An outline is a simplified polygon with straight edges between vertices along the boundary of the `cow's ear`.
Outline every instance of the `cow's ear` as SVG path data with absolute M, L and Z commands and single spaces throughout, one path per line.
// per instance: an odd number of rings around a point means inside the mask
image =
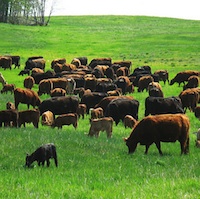
M 127 138 L 123 138 L 124 142 L 128 141 L 127 140 Z

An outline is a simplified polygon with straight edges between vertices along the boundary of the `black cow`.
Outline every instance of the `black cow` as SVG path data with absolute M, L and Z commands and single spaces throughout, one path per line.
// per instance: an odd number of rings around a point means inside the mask
M 117 89 L 117 85 L 116 84 L 111 82 L 112 83 L 108 82 L 99 82 L 98 84 L 97 82 L 96 88 L 96 92 L 105 92 L 112 91 Z
M 60 96 L 58 97 L 54 97 L 44 100 L 43 101 L 40 105 L 39 108 L 41 116 L 45 111 L 50 111 L 55 115 L 59 115 L 69 113 L 76 113 L 77 111 L 78 106 L 79 102 L 78 97 L 72 96 Z
M 35 84 L 39 84 L 40 81 L 44 79 L 54 78 L 56 74 L 54 71 L 49 70 L 44 73 L 32 73 L 31 75 L 34 79 L 35 80 Z
M 4 124 L 4 126 L 12 126 L 17 127 L 18 121 L 18 114 L 17 110 L 10 109 L 8 110 L 4 110 L 0 111 L 0 127 L 2 127 L 3 122 Z
M 126 115 L 129 115 L 133 116 L 137 121 L 138 119 L 138 113 L 139 105 L 139 101 L 132 99 L 118 98 L 120 99 L 115 99 L 111 101 L 108 105 L 106 109 L 105 116 L 108 117 L 112 117 L 116 124 L 117 126 L 121 119 L 123 122 L 123 120 Z
M 39 167 L 42 162 L 42 166 L 44 166 L 46 160 L 47 166 L 48 168 L 50 164 L 50 163 L 49 159 L 53 158 L 55 163 L 56 167 L 58 166 L 57 154 L 55 145 L 52 143 L 48 144 L 46 144 L 41 146 L 34 152 L 30 155 L 27 154 L 26 159 L 26 161 L 25 166 L 30 167 L 33 162 L 36 161 L 37 161 Z
M 96 104 L 98 104 L 103 98 L 108 96 L 108 94 L 106 93 L 96 92 L 92 92 L 90 93 L 84 94 L 81 99 L 81 103 L 80 101 L 81 104 L 85 104 L 87 108 L 86 112 L 88 113 L 86 114 L 89 114 L 89 110 L 90 108 L 94 108 Z
M 184 113 L 184 112 L 183 108 L 182 103 L 179 97 L 170 97 L 166 98 L 160 97 L 152 97 L 150 96 L 146 98 L 145 103 L 145 116 L 149 115 L 149 114 L 153 115 L 160 114 L 165 114 L 169 113 L 173 114 L 178 113 Z

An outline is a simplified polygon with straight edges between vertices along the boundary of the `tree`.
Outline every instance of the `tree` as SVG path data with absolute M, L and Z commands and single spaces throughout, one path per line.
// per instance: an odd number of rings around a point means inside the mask
M 53 9 L 53 2 L 49 14 L 46 18 L 45 16 L 45 12 L 46 4 L 49 0 L 1 0 L 0 5 L 0 22 L 16 24 L 36 25 L 46 26 L 49 23 L 50 19 Z

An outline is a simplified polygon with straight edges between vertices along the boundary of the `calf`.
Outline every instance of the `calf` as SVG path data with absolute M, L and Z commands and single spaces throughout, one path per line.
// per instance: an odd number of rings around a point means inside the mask
M 15 105 L 11 102 L 7 102 L 6 104 L 6 108 L 7 110 L 12 109 L 14 110 L 15 109 Z
M 58 127 L 59 130 L 59 128 L 62 129 L 62 126 L 65 125 L 70 125 L 72 124 L 76 130 L 78 123 L 78 115 L 75 113 L 69 113 L 68 114 L 64 114 L 57 116 L 57 119 L 56 117 L 53 125 L 52 124 L 53 129 L 54 127 Z
M 93 119 L 102 118 L 103 116 L 103 109 L 101 107 L 97 107 L 99 108 L 91 109 L 91 119 Z
M 136 118 L 135 120 L 131 115 L 126 115 L 124 118 L 123 122 L 126 129 L 127 127 L 132 129 L 135 125 L 137 122 Z
M 37 127 L 38 129 L 39 120 L 40 116 L 40 112 L 37 110 L 27 110 L 23 111 L 19 111 L 19 113 L 18 126 L 21 127 L 22 123 L 25 128 L 25 123 L 32 123 L 36 129 Z
M 31 76 L 29 76 L 25 78 L 24 81 L 24 87 L 30 89 L 32 89 L 35 83 L 35 81 L 33 77 Z
M 160 155 L 162 155 L 161 147 L 160 142 L 176 142 L 177 140 L 180 142 L 181 150 L 181 154 L 187 154 L 189 151 L 189 130 L 190 124 L 189 120 L 187 116 L 183 114 L 160 114 L 162 115 L 148 116 L 144 118 L 139 122 L 135 126 L 132 131 L 132 132 L 129 137 L 124 139 L 128 148 L 129 152 L 129 153 L 133 153 L 136 149 L 138 143 L 139 143 L 146 146 L 145 154 L 147 154 L 149 148 L 151 144 L 155 143 Z
M 0 127 L 2 127 L 3 122 L 4 124 L 4 126 L 11 126 L 12 123 L 12 126 L 17 127 L 18 119 L 18 112 L 15 110 L 3 110 L 1 111 L 0 112 Z
M 88 136 L 94 136 L 99 137 L 100 131 L 106 131 L 107 135 L 107 138 L 111 138 L 112 134 L 113 123 L 113 119 L 110 117 L 103 117 L 105 118 L 92 119 L 91 121 L 91 125 L 89 131 Z
M 82 117 L 83 120 L 84 118 L 84 116 L 86 113 L 87 108 L 85 104 L 79 104 L 77 109 L 77 113 L 80 118 L 80 114 Z
M 53 125 L 54 121 L 54 116 L 52 112 L 51 111 L 48 111 L 44 112 L 41 116 L 41 121 L 42 125 L 51 126 Z
M 53 143 L 47 144 L 43 145 L 36 149 L 37 150 L 30 155 L 27 154 L 26 159 L 26 161 L 25 166 L 30 167 L 33 162 L 36 161 L 37 161 L 39 167 L 42 162 L 42 166 L 44 166 L 46 160 L 47 167 L 49 167 L 50 163 L 49 159 L 53 158 L 55 163 L 56 167 L 58 166 L 57 154 L 55 145 Z
M 13 91 L 14 93 L 15 85 L 13 84 L 4 84 L 2 89 L 1 92 L 2 93 L 6 93 L 6 95 L 8 91 L 10 91 L 12 95 Z

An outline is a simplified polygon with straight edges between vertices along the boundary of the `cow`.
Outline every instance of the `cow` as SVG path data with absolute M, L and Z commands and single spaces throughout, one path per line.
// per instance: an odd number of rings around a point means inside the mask
M 165 98 L 161 97 L 152 97 L 150 96 L 145 99 L 145 116 L 148 116 L 149 114 L 153 115 L 160 114 L 173 113 L 171 114 L 180 113 L 184 113 L 184 112 L 181 100 L 179 97 L 169 97 Z
M 15 106 L 17 110 L 18 108 L 19 103 L 27 104 L 28 110 L 29 108 L 29 106 L 32 105 L 34 109 L 37 105 L 38 107 L 41 103 L 41 101 L 38 95 L 35 91 L 29 89 L 15 88 L 14 92 L 14 96 Z
M 12 61 L 12 66 L 14 63 L 15 67 L 13 68 L 17 68 L 17 66 L 19 70 L 20 64 L 20 56 L 16 55 L 11 55 L 7 57 L 11 57 Z
M 83 120 L 84 118 L 84 116 L 86 113 L 87 108 L 85 104 L 79 104 L 78 107 L 77 112 L 79 118 L 81 115 Z
M 124 118 L 123 123 L 126 129 L 127 127 L 132 129 L 136 124 L 137 122 L 136 118 L 135 120 L 131 115 L 126 115 Z
M 189 132 L 190 122 L 187 116 L 183 114 L 160 114 L 162 115 L 149 116 L 145 117 L 135 125 L 129 137 L 124 139 L 128 148 L 128 150 L 129 154 L 134 152 L 136 148 L 138 143 L 139 143 L 146 146 L 145 154 L 149 153 L 148 152 L 149 147 L 154 143 L 155 143 L 160 155 L 163 155 L 160 142 L 174 142 L 178 141 L 180 142 L 181 150 L 181 154 L 187 154 L 189 151 Z
M 40 166 L 42 162 L 42 166 L 44 166 L 46 160 L 47 167 L 51 166 L 50 165 L 50 163 L 49 159 L 53 158 L 55 163 L 56 167 L 58 166 L 58 162 L 57 157 L 56 146 L 52 143 L 47 144 L 43 145 L 38 148 L 30 155 L 27 154 L 26 157 L 26 161 L 25 166 L 30 167 L 33 162 L 36 161 L 37 161 L 39 167 Z
M 25 70 L 21 70 L 18 75 L 18 76 L 29 75 L 30 75 L 30 71 L 32 70 L 28 69 L 23 69 Z
M 183 90 L 185 90 L 189 88 L 195 88 L 199 86 L 199 77 L 195 75 L 193 75 L 189 77 L 188 80 L 187 84 L 183 87 Z
M 6 95 L 9 90 L 11 94 L 13 93 L 15 88 L 15 84 L 5 84 L 2 89 L 1 92 L 2 93 L 6 93 Z
M 51 97 L 62 96 L 66 96 L 66 90 L 65 90 L 61 88 L 55 88 L 52 90 L 50 90 L 50 95 Z
M 44 112 L 49 110 L 50 111 L 55 115 L 59 115 L 69 113 L 76 113 L 78 107 L 79 101 L 78 97 L 74 96 L 60 96 L 58 97 L 54 97 L 47 99 L 43 100 L 39 107 L 40 113 L 40 114 L 44 113 Z
M 55 119 L 53 113 L 51 111 L 47 111 L 43 113 L 42 112 L 41 119 L 41 123 L 42 125 L 51 126 L 53 125 Z
M 51 94 L 51 90 L 53 90 L 53 81 L 52 83 L 51 79 L 45 79 L 41 80 L 38 86 L 38 92 L 37 92 L 40 97 L 42 94 Z
M 185 71 L 184 71 L 177 73 L 175 77 L 170 81 L 170 85 L 174 85 L 172 84 L 177 83 L 179 84 L 179 87 L 182 82 L 185 86 L 185 82 L 188 81 L 188 78 L 193 75 L 199 76 L 200 74 L 200 72 L 199 71 L 187 70 Z
M 180 99 L 181 99 L 184 110 L 186 113 L 187 107 L 190 111 L 194 111 L 194 110 L 198 103 L 199 99 L 199 92 L 195 89 L 187 89 L 183 91 L 179 94 Z
M 11 109 L 15 110 L 15 105 L 11 102 L 7 102 L 6 104 L 6 108 L 7 110 Z
M 2 127 L 3 122 L 4 124 L 4 126 L 11 126 L 10 124 L 12 123 L 12 126 L 16 127 L 18 126 L 18 114 L 17 110 L 10 109 L 8 110 L 1 110 L 0 113 L 0 127 Z
M 117 78 L 114 82 L 117 86 L 118 88 L 122 89 L 122 94 L 126 94 L 126 92 L 127 92 L 129 88 L 132 84 L 130 80 L 127 76 L 121 76 Z
M 52 60 L 51 64 L 51 68 L 54 69 L 55 64 L 57 64 L 57 63 L 62 65 L 66 63 L 66 59 L 64 58 L 59 58 Z
M 2 73 L 0 73 L 0 83 L 2 83 L 2 86 L 6 84 L 7 84 L 7 83 Z
M 41 80 L 46 79 L 52 78 L 55 77 L 55 72 L 53 71 L 47 70 L 49 71 L 47 71 L 43 73 L 32 73 L 31 75 L 34 79 L 35 80 L 35 84 L 39 84 Z
M 99 137 L 100 131 L 106 131 L 107 134 L 107 138 L 111 138 L 112 137 L 113 125 L 113 119 L 110 117 L 103 117 L 105 118 L 92 119 L 90 122 L 90 127 L 88 135 L 89 136 L 93 137 L 91 136 Z
M 76 129 L 78 125 L 78 115 L 75 113 L 70 113 L 66 114 L 62 114 L 56 117 L 53 124 L 52 125 L 53 128 L 58 127 L 59 130 L 59 128 L 62 129 L 62 126 L 65 125 L 71 125 L 71 123 L 74 127 Z
M 143 92 L 146 88 L 146 91 L 148 91 L 148 87 L 150 83 L 154 82 L 154 81 L 153 77 L 149 75 L 147 75 L 140 77 L 140 78 L 138 82 L 138 92 Z
M 126 115 L 130 115 L 137 120 L 138 120 L 138 113 L 139 105 L 139 101 L 133 99 L 133 100 L 125 98 L 118 98 L 120 99 L 115 99 L 111 101 L 108 105 L 106 109 L 105 116 L 108 117 L 112 117 L 115 122 L 115 123 L 117 126 L 121 119 L 123 122 L 123 120 Z
M 43 58 L 39 58 L 37 59 L 28 59 L 25 64 L 25 68 L 23 69 L 28 69 L 32 70 L 34 68 L 39 68 L 44 70 L 45 68 L 46 60 Z
M 96 104 L 98 104 L 103 98 L 108 96 L 108 94 L 107 93 L 91 92 L 92 93 L 85 94 L 82 96 L 81 101 L 80 103 L 85 104 L 86 104 L 87 110 L 87 114 L 89 114 L 89 110 L 90 108 L 94 108 Z
M 169 74 L 167 70 L 158 70 L 153 73 L 156 74 L 157 74 L 159 78 L 159 81 L 163 81 L 165 85 L 166 81 L 167 81 L 169 85 Z
M 97 107 L 99 108 L 91 109 L 91 119 L 103 118 L 101 117 L 105 116 L 103 114 L 103 109 L 101 107 Z
M 125 60 L 122 61 L 117 61 L 113 62 L 114 66 L 116 64 L 120 66 L 121 67 L 127 67 L 129 70 L 132 65 L 132 62 L 128 60 L 125 61 Z
M 95 58 L 94 60 L 93 58 L 89 64 L 89 67 L 93 69 L 98 65 L 106 65 L 111 66 L 112 62 L 111 58 Z
M 35 83 L 35 81 L 33 77 L 31 76 L 29 76 L 25 78 L 23 84 L 24 82 L 24 88 L 31 89 L 32 89 Z
M 97 81 L 96 77 L 85 77 L 84 80 L 85 78 L 84 84 L 84 88 L 85 90 L 90 89 L 91 91 L 95 91 L 96 89 Z
M 38 128 L 39 127 L 39 123 L 40 113 L 38 110 L 22 110 L 24 111 L 19 111 L 18 114 L 19 114 L 18 123 L 18 127 L 21 127 L 22 124 L 25 128 L 26 127 L 25 124 L 26 123 L 32 123 L 35 128 Z
M 161 85 L 157 82 L 151 82 L 150 84 L 149 82 L 148 88 L 149 96 L 156 97 L 164 97 L 164 96 Z
M 196 118 L 200 119 L 200 106 L 196 106 L 194 110 L 194 114 Z
M 11 69 L 12 65 L 12 58 L 11 57 L 1 56 L 0 59 L 0 67 L 4 68 L 4 70 L 8 68 L 9 69 L 11 70 L 12 68 Z

